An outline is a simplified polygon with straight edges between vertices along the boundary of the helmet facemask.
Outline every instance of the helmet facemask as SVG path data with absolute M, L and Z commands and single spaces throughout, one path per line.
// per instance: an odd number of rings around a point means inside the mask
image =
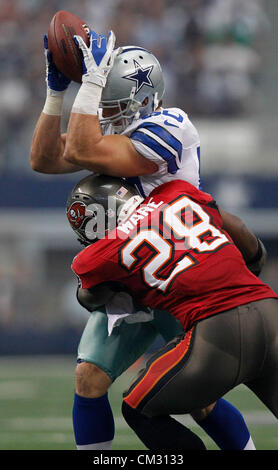
M 104 117 L 100 118 L 100 122 L 103 126 L 112 124 L 114 133 L 118 134 L 123 132 L 132 122 L 134 119 L 138 119 L 153 112 L 158 106 L 159 101 L 157 98 L 157 92 L 154 97 L 148 96 L 143 100 L 147 100 L 146 106 L 132 97 L 126 99 L 116 100 L 109 102 L 101 102 L 100 107 L 102 110 L 109 109 L 110 111 L 115 110 L 115 112 L 108 117 Z M 135 86 L 133 90 L 135 91 Z M 133 94 L 134 97 L 134 91 Z
M 113 126 L 114 133 L 118 134 L 124 131 L 132 122 L 136 115 L 139 117 L 138 111 L 142 105 L 139 101 L 136 100 L 132 97 L 117 100 L 113 100 L 108 102 L 100 101 L 100 108 L 105 112 L 108 108 L 111 115 L 107 117 L 101 117 L 100 122 L 102 126 L 111 125 Z

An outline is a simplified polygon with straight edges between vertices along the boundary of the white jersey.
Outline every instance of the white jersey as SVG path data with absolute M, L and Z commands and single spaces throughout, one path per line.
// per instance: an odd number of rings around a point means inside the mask
M 181 179 L 187 181 L 199 189 L 200 182 L 200 141 L 198 133 L 185 112 L 178 108 L 172 108 L 162 109 L 152 113 L 142 118 L 133 121 L 125 130 L 122 134 L 130 137 L 135 148 L 141 155 L 157 164 L 158 170 L 154 173 L 138 177 L 130 178 L 126 178 L 129 182 L 135 185 L 143 197 L 147 197 L 154 188 L 164 183 L 172 180 Z M 108 128 L 105 133 L 109 133 Z

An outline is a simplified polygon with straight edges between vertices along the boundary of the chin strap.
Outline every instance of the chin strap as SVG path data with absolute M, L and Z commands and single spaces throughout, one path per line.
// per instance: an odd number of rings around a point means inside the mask
M 126 222 L 126 221 L 140 204 L 145 199 L 138 195 L 132 197 L 125 203 L 121 209 L 117 219 L 117 225 L 120 225 Z

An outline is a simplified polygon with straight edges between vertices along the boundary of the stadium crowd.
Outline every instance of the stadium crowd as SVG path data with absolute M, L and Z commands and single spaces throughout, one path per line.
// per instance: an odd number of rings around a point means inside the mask
M 1 127 L 0 146 L 0 170 L 30 171 L 27 155 L 34 123 L 40 113 L 45 94 L 45 90 L 42 83 L 44 71 L 43 42 L 42 38 L 54 13 L 62 8 L 76 14 L 99 32 L 106 32 L 111 28 L 115 31 L 118 46 L 126 44 L 137 44 L 153 51 L 160 60 L 165 74 L 168 93 L 164 100 L 178 104 L 190 114 L 216 116 L 236 116 L 250 111 L 256 102 L 257 84 L 262 64 L 259 44 L 268 27 L 268 22 L 263 10 L 263 0 L 185 0 L 143 0 L 139 2 L 132 0 L 81 0 L 77 3 L 73 0 L 35 0 L 0 0 L 0 19 L 1 23 L 0 42 L 1 63 L 0 78 L 1 91 L 0 102 L 0 123 Z M 73 84 L 68 95 L 69 110 L 76 89 Z

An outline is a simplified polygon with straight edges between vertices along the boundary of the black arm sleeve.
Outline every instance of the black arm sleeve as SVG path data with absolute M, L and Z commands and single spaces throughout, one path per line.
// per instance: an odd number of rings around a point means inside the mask
M 250 271 L 257 276 L 259 276 L 263 267 L 266 262 L 267 256 L 267 252 L 265 247 L 262 241 L 258 238 L 258 249 L 256 254 L 253 259 L 252 259 L 246 263 L 247 266 Z

